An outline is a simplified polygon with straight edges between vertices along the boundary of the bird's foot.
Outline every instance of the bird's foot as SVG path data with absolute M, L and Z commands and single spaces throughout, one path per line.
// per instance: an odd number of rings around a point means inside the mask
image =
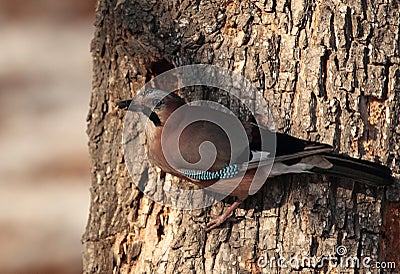
M 207 223 L 205 231 L 206 229 L 207 233 L 209 231 L 220 226 L 220 225 L 226 221 L 233 212 L 241 202 L 242 201 L 236 201 L 227 209 L 229 210 L 225 211 L 222 215 L 214 217 L 211 221 Z
M 237 223 L 242 220 L 247 218 L 243 216 L 231 216 L 229 217 L 224 220 L 224 216 L 222 215 L 218 216 L 212 216 L 210 217 L 212 220 L 206 224 L 206 230 L 207 232 L 213 229 L 218 227 L 222 224 L 228 222 Z
M 223 213 L 222 215 L 213 217 L 211 221 L 207 223 L 205 231 L 206 230 L 207 232 L 212 230 L 213 229 L 218 227 L 228 219 Z

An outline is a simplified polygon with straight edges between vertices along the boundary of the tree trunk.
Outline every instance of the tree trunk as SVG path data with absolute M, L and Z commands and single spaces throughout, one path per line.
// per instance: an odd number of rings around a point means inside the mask
M 91 48 L 94 63 L 93 86 L 88 122 L 89 148 L 92 164 L 91 209 L 86 231 L 83 236 L 84 250 L 84 269 L 86 273 L 165 273 L 271 273 L 304 272 L 365 273 L 369 267 L 361 262 L 368 257 L 371 273 L 379 273 L 376 262 L 396 262 L 397 272 L 400 268 L 400 187 L 373 188 L 348 180 L 315 175 L 287 176 L 269 180 L 257 194 L 248 198 L 235 214 L 243 219 L 206 233 L 204 227 L 208 214 L 219 214 L 231 204 L 231 198 L 204 210 L 180 211 L 153 202 L 140 192 L 132 181 L 148 176 L 149 180 L 160 180 L 152 167 L 148 168 L 144 146 L 138 147 L 137 165 L 133 179 L 129 176 L 123 157 L 122 133 L 124 112 L 115 107 L 116 102 L 133 97 L 143 84 L 162 72 L 178 66 L 199 63 L 218 65 L 243 75 L 262 92 L 269 103 L 278 130 L 304 139 L 332 144 L 336 151 L 358 158 L 380 162 L 390 167 L 396 176 L 400 173 L 400 54 L 399 1 L 312 1 L 236 1 L 203 1 L 171 0 L 167 1 L 103 0 L 98 2 L 95 34 Z M 321 258 L 338 254 L 340 259 L 358 258 L 361 265 L 347 267 Z M 319 265 L 301 265 L 302 258 L 315 258 Z M 178 180 L 167 174 L 165 181 Z

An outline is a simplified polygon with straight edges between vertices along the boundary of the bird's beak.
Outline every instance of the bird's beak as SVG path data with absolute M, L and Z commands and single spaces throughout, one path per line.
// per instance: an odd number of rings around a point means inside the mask
M 121 109 L 128 110 L 136 112 L 141 112 L 147 116 L 150 117 L 152 110 L 148 107 L 142 104 L 139 100 L 135 99 L 134 100 L 130 99 L 131 100 L 127 100 L 121 101 L 117 103 L 117 107 Z
M 119 109 L 128 110 L 129 107 L 132 101 L 130 98 L 129 100 L 125 100 L 121 101 L 116 104 Z

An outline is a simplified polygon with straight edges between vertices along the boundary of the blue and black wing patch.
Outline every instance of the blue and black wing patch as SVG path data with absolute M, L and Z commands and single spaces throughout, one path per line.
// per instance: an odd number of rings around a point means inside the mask
M 198 170 L 180 169 L 179 171 L 184 175 L 190 178 L 197 180 L 210 180 L 225 179 L 229 179 L 234 177 L 238 175 L 239 171 L 239 166 L 236 164 L 232 164 L 228 166 L 217 171 L 206 171 Z

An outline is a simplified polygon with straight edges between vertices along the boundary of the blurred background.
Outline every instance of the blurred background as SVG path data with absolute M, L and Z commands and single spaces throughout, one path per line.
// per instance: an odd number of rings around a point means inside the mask
M 86 129 L 86 121 L 91 88 L 91 66 L 90 43 L 94 30 L 95 0 L 38 0 L 34 1 L 18 0 L 0 0 L 0 273 L 80 273 L 82 269 L 81 251 L 82 247 L 80 240 L 85 228 L 88 215 L 90 181 Z

